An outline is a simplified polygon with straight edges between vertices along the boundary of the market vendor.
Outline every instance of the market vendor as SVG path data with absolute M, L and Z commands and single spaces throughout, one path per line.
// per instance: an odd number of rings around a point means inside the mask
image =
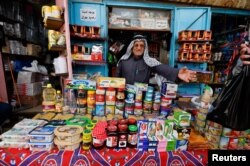
M 195 81 L 196 79 L 196 72 L 194 71 L 189 70 L 185 68 L 179 69 L 171 67 L 165 64 L 162 64 L 154 58 L 150 58 L 148 51 L 148 45 L 146 40 L 144 36 L 140 35 L 136 35 L 131 42 L 128 47 L 126 52 L 121 58 L 118 63 L 116 74 L 117 77 L 123 77 L 126 79 L 126 83 L 130 84 L 134 84 L 134 82 L 149 83 L 150 75 L 151 77 L 151 72 L 157 73 L 158 75 L 162 76 L 168 80 L 169 81 L 176 81 L 179 79 L 185 82 Z

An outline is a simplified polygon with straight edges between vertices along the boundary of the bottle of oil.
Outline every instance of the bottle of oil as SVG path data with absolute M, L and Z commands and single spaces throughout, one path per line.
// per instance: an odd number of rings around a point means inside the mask
M 43 111 L 47 112 L 50 111 L 55 111 L 56 94 L 56 90 L 53 88 L 51 84 L 47 84 L 47 86 L 43 91 Z
M 56 101 L 55 106 L 56 112 L 62 112 L 63 106 L 63 100 L 62 95 L 60 90 L 57 90 L 56 93 Z

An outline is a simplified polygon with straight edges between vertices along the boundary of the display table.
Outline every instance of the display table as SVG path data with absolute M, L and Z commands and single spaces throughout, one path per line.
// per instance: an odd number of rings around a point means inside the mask
M 11 165 L 30 166 L 44 165 L 57 166 L 61 165 L 66 166 L 83 166 L 87 165 L 102 166 L 110 165 L 114 166 L 127 165 L 127 166 L 136 165 L 140 166 L 145 165 L 151 166 L 160 165 L 168 166 L 171 165 L 196 166 L 203 165 L 207 165 L 207 157 L 208 151 L 206 150 L 185 151 L 167 152 L 157 152 L 139 151 L 135 149 L 109 149 L 105 148 L 101 150 L 92 149 L 89 151 L 85 151 L 80 148 L 74 151 L 61 151 L 54 149 L 49 152 L 45 151 L 37 152 L 32 152 L 28 149 L 6 148 L 0 148 L 0 165 L 7 166 Z

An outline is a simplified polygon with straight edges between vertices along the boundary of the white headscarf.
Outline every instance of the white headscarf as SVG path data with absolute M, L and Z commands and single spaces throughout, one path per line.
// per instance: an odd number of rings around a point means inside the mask
M 148 50 L 148 46 L 147 41 L 144 36 L 140 35 L 136 35 L 135 37 L 134 35 L 134 40 L 132 41 L 131 42 L 127 48 L 127 50 L 125 54 L 121 57 L 117 64 L 118 65 L 121 60 L 127 60 L 131 55 L 132 49 L 134 45 L 135 42 L 140 41 L 144 41 L 145 45 L 144 53 L 143 57 L 144 61 L 149 67 L 153 67 L 157 66 L 161 64 L 161 62 L 160 62 L 154 58 L 151 58 L 149 55 Z M 160 75 L 156 74 L 155 75 L 155 80 L 160 88 L 161 88 L 161 83 L 167 81 L 167 79 Z
M 121 60 L 125 60 L 129 58 L 130 57 L 132 53 L 132 49 L 134 45 L 135 42 L 139 41 L 143 41 L 145 44 L 145 48 L 143 58 L 145 62 L 149 67 L 153 67 L 157 66 L 161 64 L 159 61 L 154 58 L 152 58 L 149 56 L 148 49 L 148 45 L 146 40 L 144 36 L 140 35 L 136 35 L 135 37 L 134 35 L 134 40 L 132 41 L 131 42 L 127 48 L 127 50 L 125 54 L 121 57 L 117 64 L 118 65 Z

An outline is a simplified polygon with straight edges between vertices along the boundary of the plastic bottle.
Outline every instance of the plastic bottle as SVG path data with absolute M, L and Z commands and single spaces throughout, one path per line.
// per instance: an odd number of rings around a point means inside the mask
M 74 90 L 72 89 L 70 89 L 69 100 L 70 113 L 72 113 L 72 114 L 76 113 L 77 107 L 77 103 Z
M 55 111 L 56 94 L 56 90 L 54 88 L 53 89 L 51 84 L 47 84 L 47 86 L 43 91 L 43 104 L 42 102 L 43 110 L 44 112 L 53 111 Z
M 63 106 L 63 100 L 62 95 L 60 90 L 57 90 L 56 93 L 56 105 L 55 103 L 56 112 L 62 112 Z
M 47 86 L 43 91 L 43 101 L 48 102 L 55 102 L 56 98 L 55 99 L 56 95 L 56 91 L 52 86 L 51 84 L 47 84 Z

